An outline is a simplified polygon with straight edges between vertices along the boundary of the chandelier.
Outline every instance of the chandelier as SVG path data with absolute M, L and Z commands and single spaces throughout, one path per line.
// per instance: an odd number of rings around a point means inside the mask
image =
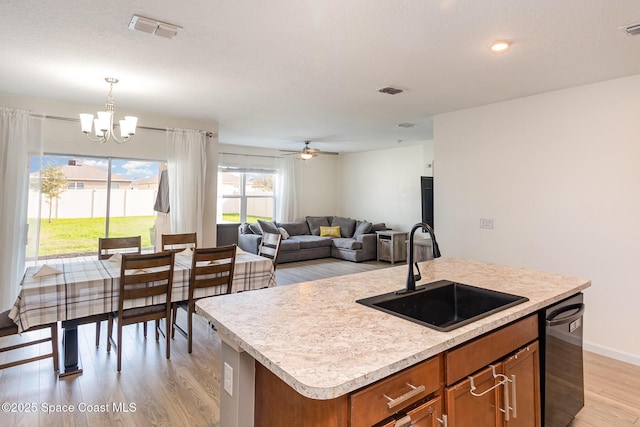
M 106 111 L 99 111 L 95 120 L 93 114 L 80 114 L 80 118 L 82 131 L 89 140 L 96 142 L 105 143 L 111 138 L 117 143 L 121 144 L 129 141 L 135 133 L 138 117 L 130 116 L 125 116 L 124 120 L 119 120 L 120 138 L 118 138 L 114 132 L 114 123 L 115 103 L 112 95 L 113 85 L 120 81 L 116 78 L 108 77 L 104 79 L 110 86 L 106 101 Z M 94 128 L 95 137 L 90 134 Z

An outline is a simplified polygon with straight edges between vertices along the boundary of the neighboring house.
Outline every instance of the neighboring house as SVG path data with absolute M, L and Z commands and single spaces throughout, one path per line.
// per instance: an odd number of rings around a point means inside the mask
M 66 188 L 69 190 L 80 189 L 107 189 L 107 171 L 94 166 L 78 163 L 70 160 L 69 164 L 60 167 L 62 172 L 67 179 L 67 184 Z M 111 173 L 111 188 L 116 189 L 126 189 L 131 187 L 133 180 L 117 174 Z M 33 184 L 37 183 L 40 175 L 40 170 L 30 174 L 30 182 Z M 156 182 L 155 188 L 157 188 L 157 177 Z
M 223 172 L 219 174 L 221 181 L 220 185 L 219 183 L 220 194 L 229 195 L 239 195 L 239 192 L 241 181 L 239 174 L 231 172 Z
M 157 175 L 154 175 L 143 178 L 137 178 L 132 181 L 130 188 L 135 189 L 148 189 L 157 190 L 159 183 L 159 179 Z

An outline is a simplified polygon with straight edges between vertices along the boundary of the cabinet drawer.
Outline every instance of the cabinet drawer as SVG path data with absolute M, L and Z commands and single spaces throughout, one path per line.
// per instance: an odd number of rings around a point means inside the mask
M 449 386 L 504 356 L 517 350 L 538 337 L 538 329 L 537 316 L 533 315 L 513 323 L 445 353 L 445 384 Z
M 351 394 L 350 399 L 350 409 L 351 427 L 370 426 L 379 422 L 415 402 L 439 390 L 442 386 L 442 356 L 439 355 L 431 359 L 427 360 Z

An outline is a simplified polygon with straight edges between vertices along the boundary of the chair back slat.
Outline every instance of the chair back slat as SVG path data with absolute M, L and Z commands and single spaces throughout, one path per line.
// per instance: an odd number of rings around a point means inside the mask
M 169 312 L 170 308 L 170 297 L 172 289 L 175 252 L 163 252 L 143 255 L 123 255 L 121 263 L 120 286 L 119 305 L 118 310 L 120 314 L 124 310 L 125 301 L 141 298 L 165 296 L 166 311 Z
M 258 255 L 268 258 L 272 260 L 273 266 L 274 271 L 275 271 L 277 264 L 280 250 L 282 235 L 273 233 L 263 233 L 262 240 L 259 248 Z
M 194 250 L 189 287 L 189 305 L 193 304 L 194 299 L 193 295 L 195 290 L 214 286 L 226 286 L 224 293 L 230 293 L 232 288 L 236 254 L 236 244 L 226 246 L 211 248 L 198 248 Z
M 171 234 L 162 234 L 162 251 L 166 251 L 169 250 L 178 252 L 187 248 L 197 248 L 197 233 L 193 233 Z
M 136 236 L 132 237 L 99 238 L 98 247 L 98 259 L 101 260 L 107 259 L 116 253 L 120 253 L 141 254 L 141 236 Z

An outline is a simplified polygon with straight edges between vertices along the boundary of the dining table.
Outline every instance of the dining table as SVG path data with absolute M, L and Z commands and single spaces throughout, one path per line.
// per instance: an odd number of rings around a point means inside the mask
M 64 368 L 60 373 L 60 377 L 82 373 L 79 357 L 77 327 L 82 324 L 93 322 L 118 309 L 120 274 L 120 265 L 119 258 L 115 256 L 110 259 L 63 263 L 51 263 L 27 268 L 21 281 L 19 295 L 8 316 L 17 324 L 20 333 L 34 326 L 60 321 L 64 330 Z M 243 251 L 237 248 L 231 293 L 247 291 L 276 286 L 273 264 L 271 259 Z M 175 254 L 171 302 L 188 301 L 189 282 L 192 259 L 190 249 Z M 216 286 L 197 290 L 196 298 L 213 296 L 225 293 L 227 286 Z M 131 302 L 126 308 L 147 305 L 148 301 L 142 299 Z

